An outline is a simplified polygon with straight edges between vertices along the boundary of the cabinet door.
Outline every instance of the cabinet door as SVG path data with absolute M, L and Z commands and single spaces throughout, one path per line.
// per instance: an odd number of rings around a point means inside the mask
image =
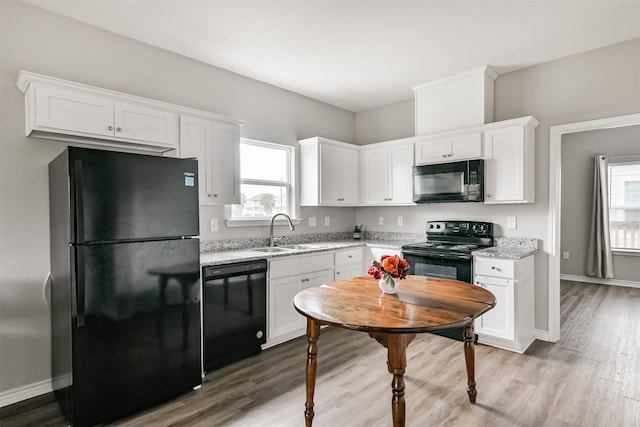
M 341 194 L 340 188 L 341 156 L 342 151 L 337 147 L 326 144 L 320 144 L 320 190 L 320 204 L 334 206 L 340 204 Z
M 209 195 L 213 193 L 211 177 L 209 171 L 211 162 L 212 130 L 212 121 L 196 117 L 184 116 L 180 116 L 180 139 L 179 156 L 182 158 L 196 158 L 198 162 L 199 204 L 213 204 L 213 199 Z
M 420 141 L 415 143 L 415 152 L 416 164 L 421 164 L 438 163 L 446 161 L 451 157 L 452 148 L 451 146 L 451 138 L 444 138 L 440 139 Z
M 114 105 L 111 99 L 90 93 L 52 86 L 41 85 L 36 88 L 36 127 L 42 130 L 52 129 L 76 135 L 91 136 L 114 136 Z
M 144 105 L 121 102 L 115 102 L 114 109 L 115 137 L 125 138 L 158 145 L 177 146 L 178 142 L 178 123 L 179 119 L 177 113 L 157 109 Z
M 494 294 L 496 298 L 496 304 L 494 308 L 477 319 L 476 324 L 476 333 L 483 334 L 508 340 L 515 340 L 515 323 L 514 308 L 515 304 L 514 293 L 515 280 L 480 276 L 475 276 L 475 284 L 488 290 Z
M 301 289 L 301 281 L 302 277 L 296 276 L 288 278 L 269 280 L 269 312 L 268 341 L 272 341 L 285 335 L 293 333 L 300 329 L 301 317 L 297 312 L 293 306 L 293 300 L 295 296 Z
M 339 185 L 341 204 L 355 205 L 358 203 L 359 191 L 359 153 L 357 150 L 345 149 L 341 149 L 342 152 L 340 156 L 340 183 Z
M 362 150 L 362 178 L 363 194 L 364 198 L 363 203 L 368 204 L 386 204 L 389 197 L 388 181 L 389 183 L 389 160 L 387 156 L 388 149 L 384 148 Z M 409 186 L 413 182 L 410 179 Z
M 212 192 L 210 197 L 214 200 L 213 204 L 239 204 L 241 200 L 240 191 L 240 144 L 239 127 L 237 124 L 218 122 L 213 122 L 213 140 L 211 160 L 211 166 Z
M 343 280 L 347 280 L 351 278 L 356 277 L 363 276 L 367 274 L 365 270 L 364 272 L 361 264 L 355 264 L 353 265 L 340 267 L 335 270 L 335 281 Z
M 388 175 L 390 180 L 389 185 L 389 202 L 394 204 L 405 203 L 413 203 L 413 177 L 412 173 L 413 161 L 413 146 L 409 144 L 393 147 L 389 147 L 388 152 L 390 170 Z
M 506 128 L 489 130 L 485 131 L 486 160 L 485 165 L 485 203 L 512 202 L 522 201 L 524 197 L 524 126 L 514 126 Z
M 293 301 L 296 294 L 304 289 L 333 282 L 333 269 L 328 269 L 320 271 L 278 279 L 269 280 L 269 310 L 268 341 L 272 343 L 292 338 L 303 335 L 305 331 L 306 318 L 298 313 L 293 306 Z
M 451 145 L 452 155 L 449 160 L 455 160 L 476 159 L 482 157 L 482 137 L 480 132 L 464 135 L 460 135 L 452 138 Z

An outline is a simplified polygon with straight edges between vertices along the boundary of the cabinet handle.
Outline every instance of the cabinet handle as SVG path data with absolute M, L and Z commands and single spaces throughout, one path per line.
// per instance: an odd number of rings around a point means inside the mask
M 445 158 L 447 157 L 447 154 L 442 154 L 442 157 Z
M 493 196 L 491 194 L 487 194 L 487 198 L 491 198 Z
M 499 271 L 501 270 L 497 267 L 493 266 L 492 265 L 491 270 L 495 270 Z
M 113 131 L 114 127 L 111 125 L 109 125 L 108 128 L 108 130 Z
M 219 194 L 215 193 L 214 192 L 213 197 L 218 197 L 218 195 Z
M 351 254 L 350 256 L 349 254 L 348 258 L 352 258 Z
M 122 127 L 118 127 L 117 126 L 116 131 L 121 132 L 123 131 L 123 128 Z

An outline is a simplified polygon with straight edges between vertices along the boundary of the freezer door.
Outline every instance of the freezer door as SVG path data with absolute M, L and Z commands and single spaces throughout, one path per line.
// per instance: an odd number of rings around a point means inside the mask
M 71 209 L 75 224 L 70 241 L 77 243 L 164 238 L 179 236 L 199 235 L 197 161 L 193 159 L 180 159 L 70 147 L 69 152 L 69 167 L 71 194 Z
M 75 308 L 72 351 L 73 375 L 74 425 L 92 425 L 116 419 L 201 385 L 201 294 L 198 239 L 182 240 L 156 241 L 80 246 L 75 247 L 76 277 Z

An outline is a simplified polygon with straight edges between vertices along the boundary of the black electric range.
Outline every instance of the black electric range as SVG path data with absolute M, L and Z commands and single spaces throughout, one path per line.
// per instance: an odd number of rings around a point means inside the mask
M 494 246 L 493 223 L 469 221 L 427 221 L 426 226 L 426 242 L 406 245 L 402 247 L 402 255 L 410 264 L 409 274 L 429 276 L 457 280 L 472 283 L 473 275 L 473 266 L 472 251 Z M 462 336 L 462 328 L 443 331 L 437 334 L 461 340 Z

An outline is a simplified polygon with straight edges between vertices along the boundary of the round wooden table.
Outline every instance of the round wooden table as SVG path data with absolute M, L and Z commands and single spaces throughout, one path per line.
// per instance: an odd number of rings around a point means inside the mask
M 495 296 L 485 289 L 465 282 L 422 276 L 409 276 L 401 281 L 397 294 L 383 294 L 378 287 L 378 281 L 367 276 L 363 276 L 306 289 L 297 294 L 294 299 L 295 309 L 307 318 L 307 341 L 305 424 L 311 427 L 314 414 L 314 405 L 313 401 L 316 377 L 317 359 L 317 343 L 320 333 L 320 325 L 326 325 L 366 332 L 388 350 L 387 364 L 389 372 L 393 375 L 392 386 L 392 414 L 394 427 L 405 426 L 405 391 L 404 376 L 406 365 L 406 349 L 417 333 L 431 332 L 456 327 L 464 327 L 463 345 L 467 372 L 468 396 L 471 403 L 475 403 L 476 396 L 473 323 L 475 319 L 495 306 Z

